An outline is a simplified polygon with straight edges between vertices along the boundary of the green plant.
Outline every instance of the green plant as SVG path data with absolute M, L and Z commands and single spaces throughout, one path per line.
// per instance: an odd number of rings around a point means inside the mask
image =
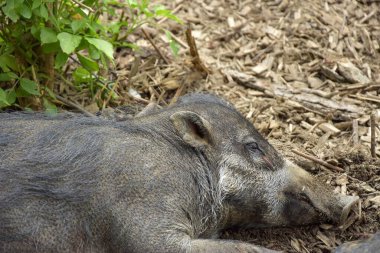
M 115 85 L 107 83 L 107 70 L 113 62 L 114 47 L 125 46 L 135 48 L 135 45 L 125 42 L 125 38 L 146 22 L 158 28 L 155 17 L 165 17 L 180 22 L 178 18 L 161 5 L 150 6 L 150 0 L 129 0 L 123 1 L 105 0 L 101 1 L 89 0 L 0 0 L 0 108 L 15 105 L 21 107 L 44 107 L 49 111 L 57 111 L 53 101 L 55 100 L 54 85 L 57 73 L 61 76 L 65 74 L 62 69 L 70 57 L 75 62 L 76 68 L 73 72 L 72 80 L 77 89 L 89 88 L 93 96 L 101 90 L 101 99 L 117 97 Z M 123 10 L 115 22 L 101 19 L 110 16 L 116 17 L 119 10 Z M 175 44 L 171 42 L 170 46 L 175 53 Z

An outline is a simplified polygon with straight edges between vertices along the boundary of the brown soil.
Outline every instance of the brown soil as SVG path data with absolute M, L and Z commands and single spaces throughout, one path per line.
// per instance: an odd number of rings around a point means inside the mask
M 195 66 L 191 58 L 183 27 L 167 20 L 161 24 L 171 31 L 182 46 L 177 58 L 169 51 L 166 36 L 146 26 L 145 30 L 168 61 L 166 64 L 141 32 L 127 38 L 132 42 L 138 44 L 142 49 L 135 54 L 128 50 L 119 50 L 117 57 L 117 71 L 120 99 L 118 105 L 127 104 L 145 105 L 152 100 L 164 105 L 174 102 L 179 95 L 195 91 L 205 91 L 219 94 L 230 101 L 286 156 L 334 187 L 336 191 L 350 195 L 360 195 L 361 205 L 350 217 L 346 224 L 340 227 L 325 224 L 298 228 L 280 228 L 253 230 L 227 231 L 222 237 L 244 240 L 273 249 L 289 252 L 328 252 L 345 241 L 357 239 L 379 230 L 380 180 L 380 131 L 377 126 L 377 160 L 370 156 L 370 114 L 375 113 L 379 119 L 380 91 L 380 1 L 338 0 L 246 0 L 160 0 L 153 3 L 162 3 L 173 10 L 191 28 L 201 61 L 213 72 L 207 75 Z M 339 168 L 343 168 L 345 172 L 337 172 L 295 154 L 293 149 L 306 153 Z M 90 112 L 92 107 L 82 100 L 78 100 Z

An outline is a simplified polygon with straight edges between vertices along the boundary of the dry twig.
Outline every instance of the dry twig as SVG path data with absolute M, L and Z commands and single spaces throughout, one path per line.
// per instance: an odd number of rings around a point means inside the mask
M 353 136 L 353 141 L 354 145 L 357 145 L 359 142 L 358 124 L 358 120 L 356 119 L 355 118 L 352 122 Z
M 148 40 L 154 48 L 159 55 L 164 61 L 167 65 L 169 65 L 169 61 L 167 59 L 162 53 L 151 38 L 147 32 L 142 28 L 141 29 L 144 35 Z
M 341 168 L 330 164 L 322 160 L 310 155 L 306 154 L 303 153 L 297 150 L 293 149 L 292 148 L 292 152 L 301 156 L 305 158 L 315 162 L 323 166 L 332 170 L 340 172 L 344 172 L 344 169 Z
M 190 50 L 190 54 L 192 58 L 192 62 L 195 68 L 205 75 L 211 74 L 212 72 L 211 70 L 207 68 L 201 60 L 198 52 L 194 38 L 192 35 L 191 30 L 189 27 L 186 31 L 186 37 Z
M 376 114 L 374 113 L 372 113 L 370 117 L 371 140 L 371 154 L 372 158 L 376 158 L 376 131 L 375 133 L 376 127 Z
M 76 103 L 69 100 L 58 95 L 55 95 L 55 96 L 57 99 L 58 100 L 65 104 L 74 108 L 80 111 L 86 115 L 90 117 L 96 117 L 95 115 L 89 112 L 83 108 L 83 107 Z

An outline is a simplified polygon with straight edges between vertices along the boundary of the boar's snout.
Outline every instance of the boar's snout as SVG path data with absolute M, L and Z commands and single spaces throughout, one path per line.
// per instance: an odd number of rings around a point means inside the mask
M 332 188 L 324 183 L 320 182 L 306 171 L 287 161 L 287 168 L 289 172 L 290 184 L 285 188 L 284 195 L 284 203 L 283 214 L 288 225 L 307 224 L 330 221 L 336 224 L 341 224 L 346 220 L 351 209 L 360 199 L 356 196 L 348 196 L 334 193 Z

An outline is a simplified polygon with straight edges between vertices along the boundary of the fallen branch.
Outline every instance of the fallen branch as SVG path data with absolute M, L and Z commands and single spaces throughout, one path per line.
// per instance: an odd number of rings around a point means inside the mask
M 292 148 L 292 152 L 305 158 L 315 162 L 323 166 L 332 170 L 340 172 L 344 172 L 344 169 L 341 168 L 330 164 L 320 159 L 310 155 L 306 154 L 303 153 L 297 150 L 293 149 Z

